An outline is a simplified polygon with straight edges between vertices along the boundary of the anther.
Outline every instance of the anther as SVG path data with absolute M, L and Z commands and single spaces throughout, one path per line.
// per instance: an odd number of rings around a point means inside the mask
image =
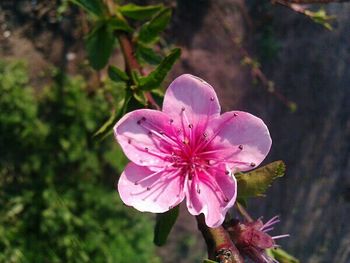
M 128 139 L 128 144 L 131 144 L 131 139 Z
M 152 136 L 153 133 L 150 131 L 148 133 L 149 136 Z
M 236 113 L 233 114 L 235 117 L 239 115 Z
M 210 100 L 213 101 L 214 101 L 214 97 L 211 97 Z
M 201 192 L 199 188 L 197 188 L 197 193 L 200 194 L 200 192 Z
M 227 202 L 229 201 L 227 197 L 224 197 L 224 201 Z
M 136 181 L 135 180 L 134 185 L 138 185 L 138 182 Z
M 205 138 L 208 137 L 208 133 L 206 132 L 204 132 L 203 135 Z
M 145 151 L 148 151 L 150 149 L 147 147 L 145 147 Z
M 164 132 L 163 131 L 159 131 L 160 136 L 161 135 L 164 135 Z
M 171 118 L 169 121 L 170 124 L 174 122 L 173 118 L 172 120 Z
M 226 170 L 225 173 L 227 175 L 231 174 L 230 173 L 230 171 Z
M 146 190 L 148 191 L 152 188 L 149 187 L 147 187 Z
M 188 126 L 191 130 L 193 128 L 193 124 L 189 124 Z
M 239 147 L 238 147 L 241 151 L 243 149 L 243 145 L 239 145 Z
M 250 165 L 251 167 L 255 167 L 257 165 L 255 163 L 251 162 Z
M 181 110 L 184 111 L 185 111 L 185 107 L 182 107 Z

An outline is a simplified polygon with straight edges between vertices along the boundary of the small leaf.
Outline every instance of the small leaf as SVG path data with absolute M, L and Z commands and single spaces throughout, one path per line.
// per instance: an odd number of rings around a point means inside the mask
M 108 23 L 113 30 L 118 30 L 128 32 L 132 32 L 133 30 L 133 28 L 129 26 L 129 24 L 124 20 L 117 17 L 113 17 L 108 20 Z
M 147 63 L 153 65 L 157 65 L 162 61 L 162 57 L 156 53 L 153 49 L 146 46 L 140 43 L 138 43 L 138 44 L 136 47 L 136 57 L 139 63 L 143 63 L 141 64 Z
M 121 100 L 120 100 L 115 109 L 112 113 L 108 120 L 95 132 L 93 136 L 102 139 L 112 131 L 112 128 L 119 118 L 125 114 L 127 107 L 131 97 L 129 92 L 126 92 L 125 97 Z
M 241 173 L 235 174 L 237 181 L 238 198 L 243 199 L 251 197 L 263 196 L 267 189 L 275 179 L 284 175 L 285 169 L 285 164 L 281 161 L 276 161 L 250 172 L 246 173 Z
M 329 16 L 324 9 L 321 9 L 317 11 L 316 12 L 308 10 L 305 10 L 305 15 L 309 16 L 314 22 L 319 24 L 323 26 L 330 31 L 333 30 L 332 25 L 328 22 L 330 22 L 336 18 L 335 16 Z
M 105 12 L 105 6 L 104 6 L 102 1 L 98 0 L 71 0 L 71 2 L 83 8 L 84 10 L 93 15 L 101 18 L 104 16 Z
M 129 4 L 119 7 L 119 11 L 125 16 L 136 20 L 143 20 L 151 18 L 154 15 L 158 12 L 163 9 L 163 5 L 162 4 L 158 5 L 153 5 L 141 6 L 133 4 Z
M 154 242 L 157 246 L 161 246 L 165 244 L 168 236 L 172 228 L 176 221 L 179 214 L 179 206 L 176 206 L 176 207 L 166 212 L 161 214 L 157 214 L 156 223 L 154 233 Z
M 112 80 L 116 82 L 124 82 L 129 80 L 129 78 L 127 74 L 125 72 L 114 66 L 110 65 L 108 68 L 108 74 L 111 80 Z
M 266 251 L 268 255 L 269 256 L 281 263 L 299 263 L 300 261 L 296 258 L 285 251 L 283 249 L 279 248 L 274 248 L 270 249 L 267 249 Z
M 202 262 L 205 263 L 217 263 L 217 261 L 215 261 L 208 259 L 206 259 Z
M 170 8 L 166 8 L 161 11 L 148 22 L 147 22 L 141 27 L 139 32 L 138 39 L 140 42 L 147 43 L 151 43 L 155 42 L 158 38 L 159 33 L 160 33 L 165 29 L 169 22 L 171 17 L 171 10 Z
M 136 89 L 135 91 L 134 89 L 133 95 L 137 102 L 138 101 L 141 105 L 146 106 L 147 104 L 147 100 L 145 96 L 144 92 L 138 89 Z
M 169 55 L 164 58 L 162 62 L 158 65 L 156 69 L 150 73 L 147 77 L 144 77 L 140 78 L 139 88 L 143 90 L 151 90 L 156 88 L 159 87 L 162 82 L 165 78 L 168 73 L 171 69 L 174 64 L 181 54 L 181 49 L 177 48 L 176 48 L 171 51 Z
M 98 23 L 92 31 L 86 38 L 86 47 L 88 55 L 89 60 L 92 67 L 97 70 L 101 69 L 106 65 L 113 50 L 115 39 L 113 31 L 107 24 L 103 23 Z

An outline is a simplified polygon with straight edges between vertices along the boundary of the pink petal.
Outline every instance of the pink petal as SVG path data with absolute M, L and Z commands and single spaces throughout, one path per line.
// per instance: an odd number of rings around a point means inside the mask
M 176 142 L 171 137 L 173 133 L 173 128 L 170 123 L 170 118 L 160 111 L 145 109 L 136 110 L 125 115 L 114 127 L 114 133 L 117 140 L 121 146 L 128 159 L 138 165 L 147 166 L 154 171 L 167 165 L 169 160 L 171 157 L 171 150 L 176 147 Z
M 203 173 L 199 175 L 199 181 L 193 180 L 187 182 L 186 201 L 189 212 L 193 215 L 204 214 L 207 226 L 212 227 L 219 227 L 223 222 L 228 209 L 234 205 L 236 198 L 237 190 L 236 192 L 237 187 L 236 178 L 226 175 L 224 169 L 221 171 L 212 170 L 210 175 Z M 199 187 L 200 191 L 197 191 Z
M 271 147 L 272 141 L 267 127 L 261 119 L 253 115 L 246 112 L 236 111 L 232 111 L 224 114 L 212 121 L 209 125 L 210 131 L 211 129 L 210 135 L 215 137 L 209 144 L 207 150 L 217 150 L 216 158 L 225 162 L 228 163 L 233 172 L 250 170 L 259 165 L 266 157 Z
M 156 172 L 150 170 L 146 167 L 140 166 L 130 162 L 126 167 L 119 180 L 118 185 L 118 191 L 123 202 L 127 205 L 132 206 L 138 210 L 143 212 L 162 213 L 179 204 L 184 198 L 184 193 L 181 184 L 182 177 L 177 174 L 178 172 L 174 170 L 171 172 L 165 170 Z
M 189 74 L 185 74 L 180 76 L 174 80 L 168 88 L 165 94 L 162 111 L 172 117 L 177 125 L 181 125 L 183 121 L 184 126 L 193 125 L 194 129 L 199 130 L 203 130 L 210 118 L 219 116 L 220 112 L 220 105 L 216 94 L 213 88 L 206 82 L 196 77 Z

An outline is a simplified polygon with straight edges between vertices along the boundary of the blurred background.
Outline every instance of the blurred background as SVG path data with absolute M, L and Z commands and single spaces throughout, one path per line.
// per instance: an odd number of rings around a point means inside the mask
M 64 0 L 41 1 L 30 0 L 1 0 L 0 8 L 0 262 L 200 262 L 206 255 L 205 245 L 193 218 L 183 209 L 167 244 L 159 249 L 153 245 L 154 215 L 139 212 L 122 204 L 115 189 L 117 178 L 127 161 L 118 148 L 111 135 L 103 140 L 95 140 L 92 135 L 102 125 L 119 95 L 117 84 L 105 80 L 106 71 L 93 71 L 87 62 L 83 38 L 88 30 L 83 11 Z M 350 178 L 349 174 L 350 130 L 350 3 L 313 4 L 307 8 L 316 12 L 322 8 L 335 19 L 330 22 L 332 30 L 283 5 L 260 0 L 190 0 L 151 1 L 122 1 L 142 4 L 161 3 L 173 7 L 173 16 L 161 42 L 162 46 L 179 46 L 183 53 L 167 79 L 166 84 L 182 73 L 191 73 L 204 79 L 216 89 L 224 111 L 237 109 L 247 111 L 262 118 L 268 125 L 273 141 L 272 149 L 266 161 L 284 160 L 287 166 L 287 174 L 272 185 L 265 198 L 254 199 L 247 208 L 255 218 L 280 215 L 282 220 L 275 233 L 289 233 L 291 237 L 279 241 L 280 245 L 303 262 L 350 262 Z M 111 59 L 116 64 L 123 66 L 122 55 L 116 52 Z

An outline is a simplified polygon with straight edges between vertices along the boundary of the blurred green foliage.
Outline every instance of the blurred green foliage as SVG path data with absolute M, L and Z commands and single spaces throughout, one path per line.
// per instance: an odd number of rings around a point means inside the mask
M 25 64 L 16 62 L 0 62 L 0 241 L 0 262 L 159 262 L 152 247 L 153 225 L 149 218 L 131 209 L 124 208 L 114 188 L 114 181 L 126 162 L 125 158 L 110 137 L 102 141 L 95 140 L 92 135 L 110 112 L 110 106 L 106 99 L 107 95 L 118 101 L 118 90 L 115 83 L 106 83 L 103 88 L 93 92 L 87 92 L 86 82 L 80 77 L 66 77 L 58 72 L 54 73 L 53 83 L 40 92 L 29 86 Z

